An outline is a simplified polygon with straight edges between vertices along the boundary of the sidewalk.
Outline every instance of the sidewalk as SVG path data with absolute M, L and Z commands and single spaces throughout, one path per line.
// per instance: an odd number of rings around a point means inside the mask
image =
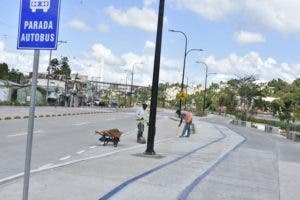
M 189 138 L 179 138 L 176 134 L 176 128 L 179 123 L 169 119 L 161 119 L 157 125 L 157 129 L 155 149 L 158 155 L 149 158 L 141 153 L 145 150 L 145 145 L 138 145 L 134 143 L 136 135 L 132 135 L 132 144 L 129 148 L 127 144 L 122 144 L 122 138 L 120 144 L 117 149 L 109 146 L 98 148 L 111 148 L 111 152 L 105 155 L 97 154 L 97 148 L 95 154 L 88 159 L 79 160 L 66 166 L 52 167 L 40 172 L 32 174 L 30 182 L 30 200 L 65 199 L 79 200 L 94 199 L 126 199 L 130 200 L 135 199 L 175 199 L 180 198 L 184 199 L 192 191 L 194 186 L 197 186 L 197 182 L 206 176 L 221 160 L 245 139 L 225 127 L 216 126 L 203 122 L 196 122 L 196 133 Z M 10 200 L 21 199 L 23 179 L 22 178 L 0 186 L 0 196 L 6 200 Z

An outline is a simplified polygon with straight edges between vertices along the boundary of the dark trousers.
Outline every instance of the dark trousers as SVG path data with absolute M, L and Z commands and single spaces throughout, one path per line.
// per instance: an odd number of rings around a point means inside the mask
M 143 137 L 144 128 L 144 124 L 141 122 L 139 122 L 138 125 L 138 131 L 137 136 L 137 140 L 139 140 L 139 138 Z
M 185 134 L 187 132 L 186 138 L 187 137 L 189 137 L 191 133 L 190 126 L 191 128 L 191 123 L 193 122 L 186 122 L 184 128 L 182 132 L 182 136 L 181 134 L 182 138 Z

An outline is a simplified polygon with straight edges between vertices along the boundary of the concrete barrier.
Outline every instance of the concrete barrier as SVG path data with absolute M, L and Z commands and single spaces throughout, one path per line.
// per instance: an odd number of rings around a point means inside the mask
M 295 132 L 292 131 L 288 132 L 287 136 L 288 134 L 288 139 L 290 139 L 296 142 L 299 142 L 300 140 L 300 132 Z
M 231 124 L 236 125 L 240 124 L 238 122 L 240 121 L 236 120 L 232 120 L 231 123 Z
M 268 133 L 272 133 L 273 129 L 273 127 L 269 125 L 265 125 L 265 130 L 264 131 Z
M 246 121 L 241 121 L 240 124 L 241 126 L 246 127 L 247 123 Z
M 242 121 L 234 119 L 233 119 L 229 122 L 234 125 L 239 125 L 245 127 L 255 128 L 259 130 L 264 131 L 268 133 L 276 134 L 280 134 L 280 130 L 279 127 L 277 127 L 269 125 L 257 123 Z M 287 136 L 288 138 L 288 135 Z

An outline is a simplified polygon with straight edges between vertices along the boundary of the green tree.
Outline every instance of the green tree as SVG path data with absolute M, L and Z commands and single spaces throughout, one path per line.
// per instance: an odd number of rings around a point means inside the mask
M 67 57 L 63 57 L 62 59 L 61 57 L 61 60 L 56 59 L 58 58 L 52 59 L 50 63 L 52 68 L 51 71 L 54 73 L 52 74 L 61 75 L 67 75 L 65 76 L 70 77 L 71 71 L 68 58 Z
M 238 80 L 238 93 L 244 106 L 243 111 L 245 116 L 244 116 L 246 121 L 247 119 L 247 115 L 250 110 L 252 106 L 253 100 L 254 98 L 261 95 L 260 89 L 259 85 L 255 83 L 256 79 L 254 76 L 247 76 Z
M 219 94 L 218 103 L 219 103 L 219 107 L 224 106 L 226 106 L 227 110 L 227 112 L 231 114 L 235 114 L 235 110 L 237 103 L 236 98 L 236 94 L 235 90 L 230 87 L 222 88 Z
M 167 89 L 169 85 L 168 83 L 164 84 L 160 83 L 162 84 L 159 84 L 158 93 L 158 106 L 160 106 L 164 108 L 165 108 L 166 104 L 166 97 L 167 99 L 166 90 Z
M 274 93 L 275 95 L 279 95 L 283 93 L 285 93 L 283 92 L 287 89 L 288 83 L 284 81 L 281 79 L 276 79 L 278 80 L 273 79 L 272 81 L 268 82 L 268 86 L 272 88 L 273 88 Z
M 219 85 L 215 83 L 212 83 L 208 89 L 207 94 L 207 106 L 210 110 L 214 110 L 214 111 L 218 109 L 219 105 L 219 98 L 220 96 L 218 90 L 219 92 Z
M 271 110 L 274 116 L 278 115 L 279 113 L 280 111 L 281 113 L 281 108 L 283 105 L 283 101 L 281 99 L 277 99 L 271 102 Z
M 24 76 L 23 73 L 22 73 L 17 70 L 13 69 L 9 71 L 8 77 L 10 78 L 7 78 L 11 81 L 13 81 L 17 83 L 21 83 L 21 79 L 22 80 Z
M 196 110 L 196 114 L 203 115 L 204 115 L 203 111 L 204 95 L 204 91 L 200 91 L 202 92 L 196 92 L 195 97 Z
M 23 73 L 19 72 L 19 71 L 14 69 L 14 68 L 10 70 L 7 64 L 5 63 L 0 63 L 0 79 L 12 81 L 17 83 L 21 83 L 22 80 L 24 76 Z
M 259 98 L 254 99 L 253 108 L 255 109 L 259 109 L 265 111 L 267 111 L 269 107 L 269 103 L 263 100 L 261 96 L 257 97 Z
M 0 79 L 6 80 L 9 78 L 9 74 L 8 76 L 9 72 L 8 65 L 5 63 L 0 63 Z
M 151 96 L 151 92 L 150 88 L 146 87 L 148 88 L 142 88 L 137 91 L 137 93 L 136 97 L 138 102 L 143 103 L 149 101 L 149 100 Z
M 295 100 L 295 95 L 292 93 L 287 93 L 282 97 L 282 101 L 283 103 L 281 108 L 281 112 L 279 114 L 279 119 L 282 121 L 286 121 L 288 124 L 292 119 L 292 114 L 294 110 L 296 101 Z

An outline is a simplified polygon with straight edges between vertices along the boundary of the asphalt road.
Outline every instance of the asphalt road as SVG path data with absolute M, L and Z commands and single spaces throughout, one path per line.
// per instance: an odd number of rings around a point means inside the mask
M 195 192 L 191 199 L 266 199 L 294 200 L 299 199 L 300 193 L 298 187 L 300 183 L 300 144 L 286 139 L 281 136 L 271 134 L 267 134 L 261 131 L 251 128 L 247 128 L 228 124 L 228 118 L 215 116 L 211 116 L 200 120 L 216 124 L 221 124 L 227 127 L 243 136 L 247 139 L 243 145 L 229 156 L 207 179 Z
M 57 177 L 65 177 L 63 184 L 69 187 L 63 186 L 66 191 L 74 191 L 74 186 L 79 185 L 88 178 L 101 176 L 101 184 L 109 183 L 113 186 L 118 185 L 122 180 L 137 174 L 136 169 L 139 165 L 143 171 L 165 159 L 169 159 L 177 154 L 182 154 L 181 150 L 199 145 L 198 141 L 206 143 L 212 136 L 209 130 L 213 130 L 220 125 L 223 132 L 228 135 L 228 140 L 222 140 L 207 147 L 198 152 L 187 157 L 181 161 L 144 178 L 122 192 L 114 199 L 131 199 L 133 194 L 138 196 L 145 195 L 145 197 L 156 196 L 165 196 L 165 199 L 176 199 L 177 191 L 169 190 L 172 186 L 181 188 L 190 184 L 197 176 L 199 168 L 205 170 L 214 157 L 219 155 L 223 158 L 209 173 L 204 179 L 197 183 L 189 195 L 187 199 L 208 199 L 212 200 L 229 199 L 277 200 L 297 200 L 300 194 L 297 188 L 300 184 L 300 145 L 276 135 L 268 134 L 255 129 L 230 125 L 227 117 L 211 116 L 203 118 L 194 118 L 195 123 L 202 121 L 208 122 L 216 126 L 200 122 L 199 132 L 191 138 L 198 138 L 199 141 L 190 140 L 174 139 L 159 147 L 160 152 L 168 152 L 167 156 L 160 160 L 145 160 L 145 163 L 135 163 L 135 168 L 127 168 L 128 160 L 136 161 L 136 157 L 132 156 L 133 153 L 112 154 L 111 159 L 106 158 L 104 163 L 98 159 L 64 168 L 40 173 L 33 182 L 40 183 L 44 177 L 53 177 L 53 183 L 59 184 Z M 137 145 L 135 141 L 136 133 L 135 112 L 127 113 L 112 113 L 36 119 L 36 123 L 32 159 L 32 169 L 41 169 L 91 157 L 97 155 L 110 155 L 114 152 L 123 152 L 123 150 L 134 150 Z M 27 120 L 15 120 L 13 121 L 0 121 L 0 160 L 0 180 L 23 172 L 24 168 Z M 99 148 L 102 144 L 97 141 L 98 137 L 93 133 L 96 129 L 118 128 L 124 132 L 119 148 Z M 229 131 L 234 131 L 247 139 L 243 144 L 226 156 L 222 155 L 233 143 L 229 136 L 234 134 Z M 177 123 L 167 120 L 171 113 L 158 113 L 158 120 L 162 123 L 160 133 L 164 127 L 171 127 L 173 132 Z M 78 191 L 81 195 L 88 196 L 94 193 L 105 194 L 106 187 L 99 187 L 98 180 L 94 179 L 94 186 L 98 190 L 94 189 L 86 182 L 91 188 L 85 188 L 90 193 Z M 115 164 L 121 162 L 125 172 L 120 177 L 113 173 Z M 13 194 L 9 191 L 15 191 L 20 185 L 20 179 L 17 184 L 7 185 L 7 190 L 3 190 L 3 194 Z M 59 196 L 60 186 L 51 188 L 52 192 L 48 191 L 49 199 Z M 37 200 L 40 194 L 45 198 L 44 193 L 38 193 L 42 186 L 37 184 L 35 189 Z M 165 139 L 174 133 L 165 134 L 158 135 L 157 140 Z M 95 171 L 95 167 L 101 164 L 107 167 Z M 77 183 L 74 179 L 75 173 L 83 173 L 78 178 Z M 155 188 L 163 191 L 163 193 L 150 193 Z M 139 194 L 132 193 L 137 189 L 141 190 Z M 153 180 L 157 181 L 157 184 L 153 184 Z
M 102 130 L 114 128 L 118 128 L 125 133 L 121 138 L 126 140 L 126 136 L 136 134 L 135 112 L 128 113 L 124 112 L 120 113 L 116 113 L 107 113 L 87 115 L 72 116 L 43 118 L 39 118 L 35 120 L 35 128 L 33 146 L 31 169 L 36 169 L 58 163 L 68 162 L 73 159 L 78 159 L 78 157 L 91 156 L 93 149 L 103 144 L 98 141 L 99 136 L 95 134 L 95 130 Z M 11 120 L 7 121 L 0 121 L 0 161 L 0 180 L 23 172 L 24 170 L 27 129 L 28 120 Z

